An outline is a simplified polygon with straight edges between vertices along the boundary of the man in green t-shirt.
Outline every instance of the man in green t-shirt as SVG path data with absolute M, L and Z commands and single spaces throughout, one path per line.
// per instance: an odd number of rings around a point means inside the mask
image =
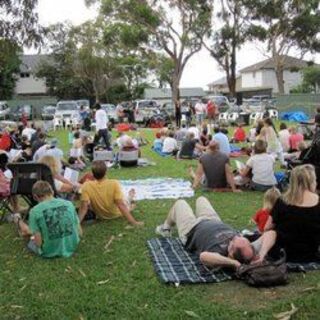
M 30 210 L 29 225 L 23 222 L 20 217 L 15 217 L 15 222 L 18 226 L 22 236 L 26 237 L 30 239 L 28 246 L 29 249 L 39 255 L 46 258 L 59 257 L 70 257 L 76 249 L 80 241 L 81 229 L 78 217 L 75 208 L 71 202 L 61 199 L 54 198 L 54 193 L 49 183 L 44 181 L 37 181 L 32 188 L 33 197 L 40 203 Z

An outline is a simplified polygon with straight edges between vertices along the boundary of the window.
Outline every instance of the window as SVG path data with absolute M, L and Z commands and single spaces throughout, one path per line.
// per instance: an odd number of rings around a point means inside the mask
M 20 77 L 23 78 L 29 78 L 30 77 L 30 73 L 25 72 L 21 72 L 23 73 L 20 73 Z

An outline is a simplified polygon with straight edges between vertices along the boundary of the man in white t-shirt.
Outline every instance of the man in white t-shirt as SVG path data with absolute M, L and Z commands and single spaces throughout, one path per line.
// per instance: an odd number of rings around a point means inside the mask
M 171 130 L 168 135 L 164 140 L 162 150 L 163 153 L 170 154 L 176 154 L 176 153 L 178 150 L 178 145 L 176 139 L 174 139 L 174 134 Z
M 198 128 L 195 126 L 193 125 L 189 127 L 188 132 L 193 133 L 194 135 L 194 139 L 198 140 L 199 142 L 200 138 L 200 132 Z
M 30 123 L 28 123 L 26 127 L 22 130 L 22 136 L 26 136 L 28 139 L 28 141 L 30 141 L 32 136 L 36 131 L 35 129 L 31 127 Z
M 203 121 L 204 121 L 206 109 L 206 104 L 205 104 L 200 100 L 196 103 L 195 107 L 196 119 L 198 125 L 201 126 Z
M 96 106 L 95 120 L 96 124 L 96 131 L 95 140 L 94 142 L 98 145 L 102 138 L 107 149 L 110 149 L 110 142 L 109 137 L 107 123 L 108 125 L 108 117 L 106 112 L 102 109 L 101 108 L 100 104 L 97 103 Z

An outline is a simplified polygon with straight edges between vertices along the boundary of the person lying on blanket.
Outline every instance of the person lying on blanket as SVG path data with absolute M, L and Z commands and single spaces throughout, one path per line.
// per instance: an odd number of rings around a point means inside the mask
M 180 239 L 185 246 L 187 250 L 195 251 L 199 254 L 201 262 L 209 267 L 220 266 L 224 267 L 239 268 L 242 264 L 246 264 L 263 259 L 274 243 L 275 233 L 274 231 L 265 232 L 259 239 L 252 243 L 227 224 L 223 223 L 217 212 L 213 208 L 208 200 L 204 197 L 199 197 L 196 202 L 195 215 L 187 202 L 183 200 L 178 200 L 170 210 L 167 218 L 163 224 L 156 227 L 156 233 L 165 237 L 170 236 L 172 227 L 176 225 Z
M 131 213 L 131 208 L 126 201 L 121 189 L 120 183 L 116 180 L 107 179 L 106 175 L 107 169 L 105 162 L 96 160 L 92 164 L 92 173 L 95 180 L 88 181 L 83 184 L 81 188 L 81 194 L 79 214 L 79 218 L 81 222 L 86 218 L 98 218 L 104 220 L 108 220 L 121 217 L 122 216 L 126 218 L 129 223 L 135 226 L 143 226 L 144 223 L 136 220 Z

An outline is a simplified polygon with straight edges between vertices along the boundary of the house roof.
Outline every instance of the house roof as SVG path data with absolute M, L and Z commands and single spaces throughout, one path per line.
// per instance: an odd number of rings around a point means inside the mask
M 216 86 L 220 86 L 227 85 L 227 78 L 225 77 L 221 77 L 223 78 L 220 78 L 216 80 L 209 84 L 207 85 L 211 87 Z M 240 77 L 239 73 L 238 75 L 237 73 L 236 79 L 238 80 Z
M 37 68 L 43 60 L 44 61 L 50 59 L 50 56 L 48 55 L 22 55 L 21 58 L 20 72 L 35 72 Z
M 145 89 L 144 94 L 145 99 L 171 99 L 172 94 L 171 89 L 165 88 L 147 88 L 149 89 Z M 202 97 L 206 94 L 202 88 L 181 88 L 180 91 L 180 96 L 183 97 Z
M 275 67 L 274 59 L 270 58 L 268 59 L 260 62 L 253 65 L 247 67 L 239 71 L 243 73 L 253 72 L 265 69 L 274 69 Z M 308 66 L 308 62 L 303 60 L 299 59 L 289 56 L 283 56 L 284 58 L 284 69 L 300 68 L 298 69 L 304 68 Z

